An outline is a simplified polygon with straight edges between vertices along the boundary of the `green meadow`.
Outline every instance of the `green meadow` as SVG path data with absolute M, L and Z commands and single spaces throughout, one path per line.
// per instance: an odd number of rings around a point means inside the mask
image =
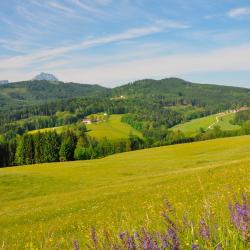
M 220 225 L 227 225 L 229 218 L 227 207 L 227 201 L 236 194 L 244 192 L 249 193 L 250 163 L 250 136 L 242 136 L 185 144 L 175 145 L 117 154 L 101 159 L 85 161 L 44 164 L 0 169 L 0 249 L 72 249 L 72 240 L 78 239 L 83 249 L 90 236 L 90 231 L 92 226 L 96 227 L 97 231 L 101 233 L 105 229 L 115 233 L 122 230 L 134 230 L 144 226 L 150 229 L 160 229 L 164 227 L 161 216 L 163 201 L 166 197 L 175 206 L 179 219 L 186 211 L 196 223 L 203 214 L 209 212 Z M 231 249 L 244 249 L 240 245 Z M 188 247 L 190 239 L 185 239 Z
M 61 133 L 69 127 L 70 126 L 64 125 L 66 126 L 62 126 L 50 128 L 46 128 L 34 130 L 28 132 L 28 134 L 35 134 L 39 132 L 41 133 L 45 133 L 51 131 L 56 131 L 57 133 Z
M 133 128 L 129 125 L 125 123 L 121 122 L 122 115 L 112 115 L 106 120 L 108 121 L 103 121 L 86 125 L 88 130 L 89 130 L 88 134 L 91 136 L 99 139 L 105 137 L 112 140 L 124 138 L 128 138 L 130 134 L 136 135 L 142 138 L 142 134 L 140 132 Z
M 201 128 L 205 130 L 206 130 L 210 127 L 208 126 L 214 125 L 211 127 L 218 126 L 223 130 L 235 130 L 240 129 L 240 126 L 231 124 L 232 123 L 230 121 L 234 118 L 235 114 L 233 113 L 229 113 L 222 116 L 219 115 L 221 114 L 216 114 L 196 119 L 194 119 L 188 122 L 180 124 L 177 125 L 170 129 L 176 131 L 181 130 L 185 135 L 190 136 L 194 136 L 198 133 Z M 217 123 L 216 117 L 218 117 L 218 121 Z
M 127 139 L 131 133 L 132 134 L 135 135 L 141 138 L 143 137 L 141 133 L 140 132 L 129 125 L 123 122 L 121 122 L 122 115 L 110 115 L 107 120 L 105 120 L 86 125 L 88 131 L 87 134 L 98 139 L 100 139 L 106 137 L 106 138 L 111 140 L 122 139 Z M 63 132 L 65 130 L 69 129 L 73 126 L 71 125 L 67 125 L 58 127 L 51 128 L 47 128 L 36 130 L 30 131 L 29 134 L 34 134 L 38 132 L 38 131 L 42 133 L 44 132 L 53 131 L 53 130 L 59 133 Z M 99 115 L 94 115 L 97 116 Z

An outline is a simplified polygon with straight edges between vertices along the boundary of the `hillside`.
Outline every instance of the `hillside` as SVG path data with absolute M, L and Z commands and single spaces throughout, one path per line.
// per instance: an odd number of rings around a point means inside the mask
M 0 85 L 0 103 L 1 109 L 18 106 L 27 105 L 38 104 L 63 99 L 71 99 L 77 97 L 84 97 L 93 96 L 97 95 L 101 93 L 105 93 L 106 88 L 102 87 L 98 85 L 82 84 L 72 83 L 54 82 L 42 80 L 31 80 L 33 81 L 28 81 L 12 83 Z
M 143 136 L 140 132 L 133 128 L 129 125 L 121 121 L 122 115 L 112 115 L 105 121 L 95 122 L 91 124 L 86 125 L 88 131 L 87 134 L 92 137 L 99 139 L 106 138 L 111 140 L 122 139 L 127 139 L 131 133 L 132 134 L 141 137 Z M 31 131 L 30 130 L 29 134 L 34 134 L 38 132 L 38 131 L 42 133 L 42 132 L 55 131 L 58 133 L 60 133 L 65 130 L 70 129 L 71 125 L 64 125 L 66 126 L 61 126 L 57 127 L 40 129 Z
M 218 113 L 220 114 L 216 114 L 196 119 L 191 120 L 191 121 L 176 125 L 170 130 L 176 131 L 180 131 L 184 133 L 185 135 L 190 136 L 194 136 L 200 132 L 200 129 L 206 130 L 214 128 L 215 126 L 219 126 L 222 130 L 235 130 L 240 129 L 240 126 L 231 124 L 230 121 L 234 119 L 235 115 L 235 113 L 230 113 L 222 114 Z
M 113 89 L 113 96 L 122 96 L 125 98 L 148 98 L 157 97 L 162 99 L 164 105 L 164 100 L 167 106 L 168 102 L 180 100 L 190 100 L 193 105 L 202 105 L 206 104 L 219 106 L 224 107 L 227 105 L 231 105 L 235 103 L 250 103 L 250 90 L 245 88 L 233 87 L 208 84 L 201 84 L 189 82 L 181 79 L 175 78 L 168 78 L 160 80 L 154 80 L 150 79 L 142 80 L 119 87 Z
M 204 207 L 212 208 L 212 214 L 224 222 L 227 212 L 227 200 L 237 192 L 247 191 L 249 183 L 249 164 L 250 136 L 238 137 L 149 149 L 114 155 L 99 160 L 58 163 L 0 169 L 0 225 L 0 242 L 4 242 L 5 248 L 14 250 L 27 248 L 32 249 L 38 248 L 49 249 L 55 249 L 58 245 L 60 249 L 70 249 L 72 240 L 77 238 L 83 247 L 89 239 L 91 227 L 95 226 L 101 232 L 106 229 L 116 232 L 123 229 L 132 230 L 139 228 L 143 225 L 151 229 L 158 229 L 166 226 L 161 222 L 160 213 L 163 208 L 163 200 L 167 197 L 181 215 L 187 211 L 195 223 L 198 219 L 198 214 L 204 213 Z
M 113 99 L 119 100 L 122 95 L 125 102 L 132 99 L 139 100 L 143 103 L 146 104 L 152 99 L 157 102 L 161 101 L 161 106 L 170 106 L 174 103 L 181 102 L 184 104 L 189 104 L 203 106 L 208 105 L 223 109 L 226 109 L 235 105 L 244 106 L 242 105 L 250 103 L 250 90 L 244 88 L 193 83 L 177 78 L 168 78 L 160 80 L 143 80 L 110 89 L 97 85 L 70 83 L 54 82 L 42 80 L 38 81 L 36 80 L 12 83 L 0 85 L 0 107 L 5 109 L 11 106 L 12 109 L 17 106 L 36 104 L 58 100 L 67 99 L 71 99 L 77 97 L 90 97 L 98 95 L 109 96 Z
M 141 137 L 143 136 L 140 132 L 133 128 L 129 125 L 125 123 L 121 122 L 122 115 L 111 115 L 107 121 L 105 121 L 94 123 L 87 125 L 88 133 L 91 136 L 100 139 L 105 137 L 112 140 L 124 138 L 125 139 L 127 139 L 131 133 L 132 134 Z

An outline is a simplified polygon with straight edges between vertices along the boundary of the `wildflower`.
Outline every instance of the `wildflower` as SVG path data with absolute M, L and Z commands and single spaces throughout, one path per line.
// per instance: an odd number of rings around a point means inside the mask
M 91 233 L 92 242 L 93 242 L 95 250 L 96 249 L 98 249 L 98 241 L 95 228 L 93 226 Z
M 203 218 L 200 222 L 200 231 L 199 229 L 201 237 L 206 241 L 208 241 L 210 238 L 210 232 L 209 228 L 204 219 Z
M 73 250 L 80 250 L 79 243 L 77 240 L 74 240 L 73 243 Z
M 172 229 L 168 229 L 168 233 L 170 238 L 172 242 L 172 244 L 173 250 L 179 250 L 180 248 L 180 244 L 176 231 Z
M 237 202 L 234 206 L 231 204 L 229 204 L 229 208 L 231 220 L 231 222 L 237 229 L 241 234 L 243 239 L 247 241 L 249 240 L 250 230 L 250 206 L 247 200 L 247 199 L 246 195 L 243 194 L 242 200 L 242 204 L 238 203 Z
M 215 250 L 222 250 L 222 244 L 220 243 L 216 246 Z
M 167 249 L 169 245 L 168 242 L 168 235 L 164 234 L 162 234 L 158 233 L 157 236 L 160 243 L 161 241 L 162 248 L 159 249 Z
M 192 244 L 192 250 L 199 250 L 199 245 L 197 244 Z

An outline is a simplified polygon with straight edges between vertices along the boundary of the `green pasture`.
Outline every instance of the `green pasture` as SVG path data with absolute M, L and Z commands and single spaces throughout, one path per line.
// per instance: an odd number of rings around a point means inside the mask
M 133 128 L 129 125 L 125 123 L 121 122 L 121 119 L 122 115 L 111 115 L 109 116 L 108 116 L 107 120 L 103 120 L 98 122 L 94 122 L 91 124 L 86 125 L 88 131 L 87 134 L 98 139 L 100 139 L 106 137 L 106 138 L 111 140 L 122 139 L 127 139 L 131 133 L 132 134 L 138 136 L 142 138 L 142 134 L 140 132 Z M 60 133 L 67 129 L 71 129 L 72 125 L 66 125 L 64 126 L 57 127 L 51 128 L 47 128 L 35 130 L 29 132 L 30 134 L 34 134 L 38 132 L 38 131 L 41 133 L 55 130 L 56 132 Z M 98 114 L 94 116 L 97 117 L 102 117 L 100 116 L 102 115 Z
M 208 129 L 210 125 L 214 124 L 214 126 L 219 126 L 223 130 L 236 130 L 240 128 L 240 126 L 231 124 L 230 121 L 234 118 L 235 114 L 233 113 L 229 113 L 222 116 L 219 115 L 221 114 L 216 114 L 196 119 L 191 120 L 191 121 L 174 126 L 171 130 L 176 131 L 181 130 L 185 135 L 190 136 L 194 136 L 198 133 L 201 128 L 205 130 L 207 130 Z M 216 124 L 216 117 L 218 117 L 218 121 Z
M 86 125 L 88 130 L 89 130 L 88 134 L 93 137 L 97 138 L 101 138 L 106 137 L 109 139 L 116 140 L 114 139 L 128 138 L 130 134 L 136 135 L 142 138 L 142 134 L 140 132 L 133 128 L 129 125 L 125 123 L 121 122 L 122 115 L 112 115 L 106 120 L 108 121 L 102 121 Z
M 50 128 L 46 128 L 34 130 L 27 132 L 30 134 L 35 134 L 39 132 L 41 133 L 45 133 L 51 131 L 57 131 L 55 132 L 60 133 L 67 129 L 69 126 L 65 125 L 66 126 L 62 126 Z
M 180 219 L 185 212 L 196 222 L 206 213 L 212 214 L 214 219 L 221 225 L 227 225 L 229 218 L 227 207 L 228 199 L 242 192 L 249 192 L 250 164 L 250 136 L 242 136 L 185 144 L 175 145 L 117 154 L 101 159 L 86 161 L 44 164 L 0 169 L 0 249 L 72 249 L 72 240 L 78 239 L 84 250 L 89 238 L 91 227 L 96 227 L 97 231 L 101 233 L 105 229 L 115 234 L 123 230 L 134 230 L 144 226 L 150 229 L 162 229 L 164 225 L 161 214 L 163 207 L 163 201 L 166 197 L 174 206 Z M 241 245 L 234 244 L 233 249 L 243 249 Z M 183 239 L 188 246 L 190 239 Z M 232 236 L 233 240 L 237 242 L 237 236 Z M 200 240 L 195 234 L 193 240 Z

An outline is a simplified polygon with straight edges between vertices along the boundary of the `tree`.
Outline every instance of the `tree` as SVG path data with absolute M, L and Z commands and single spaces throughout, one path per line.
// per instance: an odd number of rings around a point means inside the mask
M 15 164 L 19 165 L 23 165 L 25 164 L 24 155 L 25 155 L 24 150 L 24 138 L 25 137 L 22 136 L 18 137 L 17 144 L 17 146 L 15 156 Z
M 59 138 L 58 134 L 54 131 L 50 132 L 48 132 L 44 134 L 43 152 L 44 156 L 44 161 L 47 162 L 55 162 L 59 160 L 60 141 L 60 136 Z
M 34 144 L 32 135 L 25 134 L 23 137 L 24 141 L 23 145 L 24 149 L 24 164 L 28 165 L 29 164 L 33 164 L 34 162 Z
M 39 132 L 36 134 L 35 134 L 33 138 L 34 142 L 34 159 L 35 163 L 41 163 L 45 161 L 43 151 L 43 147 L 44 139 L 43 141 L 44 135 Z
M 24 135 L 18 138 L 18 140 L 15 157 L 15 163 L 18 165 L 25 165 L 34 163 L 34 145 L 32 136 L 27 134 L 24 134 Z
M 0 167 L 4 166 L 8 166 L 8 155 L 7 144 L 5 143 L 1 143 L 0 141 L 0 157 L 1 155 L 0 160 Z
M 75 134 L 71 131 L 66 131 L 66 132 L 62 134 L 62 141 L 59 153 L 60 157 L 60 161 L 64 161 L 73 160 L 74 158 L 74 153 L 76 145 L 76 143 L 77 139 Z
M 8 166 L 12 166 L 15 165 L 15 154 L 17 145 L 16 144 L 16 139 L 13 139 L 9 141 L 8 146 Z

